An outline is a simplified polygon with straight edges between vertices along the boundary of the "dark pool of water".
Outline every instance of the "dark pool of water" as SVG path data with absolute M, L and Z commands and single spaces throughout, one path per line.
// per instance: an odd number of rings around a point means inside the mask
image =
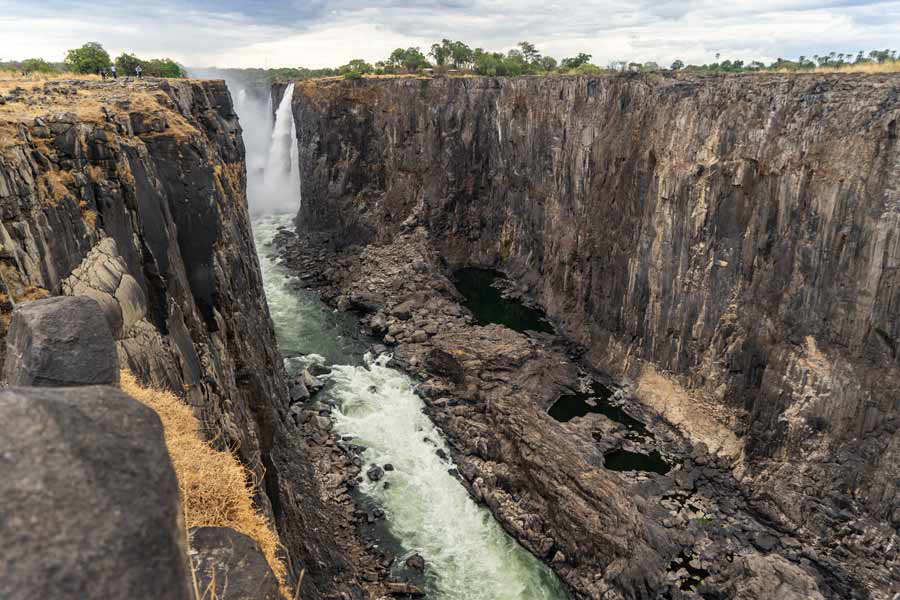
M 666 462 L 658 451 L 654 451 L 649 454 L 644 454 L 632 452 L 620 449 L 616 449 L 604 455 L 604 465 L 607 469 L 619 471 L 635 471 L 652 472 L 664 475 L 670 470 L 671 466 Z
M 576 417 L 582 417 L 590 413 L 602 414 L 612 420 L 626 427 L 629 431 L 646 436 L 651 436 L 643 423 L 627 414 L 622 408 L 613 404 L 610 400 L 613 394 L 613 390 L 598 381 L 593 381 L 587 391 L 564 395 L 559 398 L 549 409 L 548 414 L 559 422 L 567 422 Z
M 528 307 L 516 301 L 503 298 L 500 290 L 493 284 L 503 277 L 502 273 L 491 269 L 465 268 L 454 272 L 454 282 L 458 290 L 465 298 L 463 305 L 471 310 L 477 322 L 484 325 L 493 323 L 503 325 L 519 332 L 530 331 L 553 333 L 553 328 L 540 310 Z

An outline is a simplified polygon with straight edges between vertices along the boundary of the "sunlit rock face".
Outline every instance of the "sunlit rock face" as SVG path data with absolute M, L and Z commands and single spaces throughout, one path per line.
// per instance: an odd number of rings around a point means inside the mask
M 900 170 L 898 76 L 764 75 L 744 77 L 613 77 L 406 79 L 298 83 L 292 96 L 304 198 L 297 221 L 300 228 L 335 246 L 389 242 L 399 233 L 421 225 L 448 266 L 496 266 L 524 283 L 568 336 L 584 345 L 594 366 L 642 382 L 649 369 L 665 372 L 689 393 L 705 399 L 739 437 L 737 477 L 747 484 L 755 510 L 790 532 L 829 539 L 846 523 L 863 517 L 888 527 L 898 524 L 900 389 Z M 881 561 L 888 544 L 882 533 L 843 538 L 853 561 Z

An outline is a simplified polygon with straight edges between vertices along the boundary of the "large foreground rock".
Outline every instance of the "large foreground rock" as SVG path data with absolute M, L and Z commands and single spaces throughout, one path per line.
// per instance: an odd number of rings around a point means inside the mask
M 160 420 L 153 411 L 112 387 L 57 388 L 13 388 L 0 393 L 0 553 L 0 598 L 7 600 L 43 599 L 178 600 L 190 598 L 185 534 L 176 478 L 164 442 Z
M 99 303 L 94 299 L 84 296 L 62 296 L 39 300 L 20 305 L 14 310 L 7 340 L 6 360 L 4 367 L 6 379 L 9 385 L 51 387 L 81 385 L 112 384 L 119 381 L 115 342 L 107 320 Z
M 207 597 L 214 597 L 226 600 L 279 600 L 278 582 L 261 549 L 253 539 L 232 529 L 223 527 L 200 527 L 191 529 L 191 558 L 200 592 Z

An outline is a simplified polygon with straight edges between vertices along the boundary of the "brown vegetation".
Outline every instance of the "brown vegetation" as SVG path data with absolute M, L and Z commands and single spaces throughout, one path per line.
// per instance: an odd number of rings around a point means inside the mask
M 252 500 L 255 484 L 250 481 L 251 473 L 229 452 L 216 450 L 202 437 L 200 424 L 189 407 L 171 392 L 142 387 L 130 371 L 121 371 L 121 389 L 158 413 L 163 423 L 165 440 L 179 483 L 186 527 L 214 526 L 231 528 L 252 538 L 258 543 L 281 584 L 282 594 L 286 599 L 291 597 L 285 584 L 286 569 L 282 560 L 277 557 L 279 538 L 268 521 L 254 506 Z M 214 590 L 201 590 L 203 597 L 215 597 Z

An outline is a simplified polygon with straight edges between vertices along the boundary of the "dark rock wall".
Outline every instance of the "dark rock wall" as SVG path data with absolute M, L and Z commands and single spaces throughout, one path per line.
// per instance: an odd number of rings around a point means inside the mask
M 449 265 L 497 265 L 526 283 L 567 334 L 588 348 L 591 362 L 616 374 L 638 376 L 642 364 L 654 364 L 691 389 L 742 415 L 736 427 L 743 440 L 745 474 L 753 483 L 755 506 L 771 520 L 830 536 L 841 510 L 859 511 L 899 524 L 900 396 L 900 156 L 896 127 L 900 114 L 900 75 L 764 75 L 720 78 L 633 78 L 405 79 L 297 83 L 293 102 L 300 152 L 303 197 L 298 226 L 334 244 L 385 242 L 409 226 L 423 225 Z
M 120 366 L 132 369 L 144 383 L 174 390 L 193 406 L 215 444 L 235 450 L 261 483 L 257 503 L 275 519 L 295 573 L 306 567 L 303 597 L 319 598 L 318 585 L 334 586 L 329 569 L 341 561 L 332 543 L 313 529 L 330 518 L 323 513 L 315 480 L 299 443 L 285 423 L 289 397 L 265 298 L 249 221 L 241 130 L 225 83 L 213 81 L 147 82 L 128 85 L 75 83 L 77 95 L 87 94 L 104 104 L 105 116 L 92 120 L 81 113 L 89 108 L 73 104 L 76 113 L 51 112 L 44 117 L 3 124 L 0 148 L 0 244 L 4 336 L 13 304 L 49 295 L 87 295 L 99 301 L 115 337 Z

